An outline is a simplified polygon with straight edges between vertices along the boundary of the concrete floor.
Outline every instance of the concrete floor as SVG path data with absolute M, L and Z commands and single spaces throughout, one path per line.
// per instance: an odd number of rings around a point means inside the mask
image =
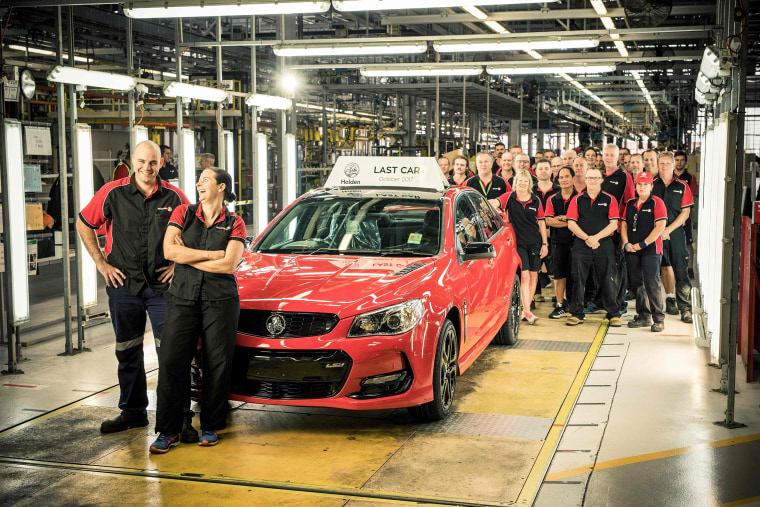
M 0 378 L 0 505 L 164 504 L 343 505 L 417 504 L 440 505 L 653 505 L 696 506 L 760 504 L 760 385 L 745 383 L 740 359 L 736 419 L 748 427 L 731 431 L 712 424 L 723 419 L 726 397 L 710 390 L 719 386 L 720 371 L 707 366 L 707 350 L 695 347 L 691 327 L 669 316 L 663 334 L 624 328 L 607 330 L 598 315 L 574 329 L 543 317 L 535 327 L 523 325 L 518 344 L 510 348 L 492 346 L 459 381 L 455 412 L 444 423 L 420 424 L 402 411 L 362 412 L 235 404 L 220 445 L 210 449 L 184 444 L 161 457 L 147 453 L 154 434 L 148 427 L 105 437 L 97 431 L 101 420 L 118 415 L 115 359 L 110 323 L 87 330 L 89 352 L 63 357 L 63 339 L 48 341 L 24 349 L 23 374 Z M 145 343 L 149 389 L 156 388 L 155 353 L 149 333 Z M 50 314 L 61 301 L 50 294 L 34 302 L 35 315 Z M 552 308 L 544 302 L 536 313 L 545 317 Z

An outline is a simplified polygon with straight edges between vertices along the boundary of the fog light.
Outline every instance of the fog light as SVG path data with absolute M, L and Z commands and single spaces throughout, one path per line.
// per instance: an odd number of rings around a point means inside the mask
M 360 383 L 362 386 L 379 385 L 391 382 L 397 382 L 403 379 L 407 374 L 406 370 L 397 372 L 370 377 L 363 379 Z

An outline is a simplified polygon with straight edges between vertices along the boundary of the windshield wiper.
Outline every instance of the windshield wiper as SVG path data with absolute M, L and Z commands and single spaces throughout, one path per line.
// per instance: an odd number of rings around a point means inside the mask
M 379 253 L 379 255 L 384 256 L 401 256 L 399 257 L 408 256 L 412 256 L 431 257 L 436 254 L 424 252 L 409 250 L 384 250 Z
M 342 250 L 338 248 L 330 247 L 323 247 L 307 252 L 295 252 L 297 253 L 301 253 L 305 255 L 312 255 L 320 253 L 338 254 L 345 255 L 381 255 L 381 252 L 377 250 Z

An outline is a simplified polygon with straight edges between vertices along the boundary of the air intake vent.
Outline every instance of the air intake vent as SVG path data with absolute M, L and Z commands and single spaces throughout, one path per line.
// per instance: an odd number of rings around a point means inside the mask
M 402 269 L 397 272 L 388 276 L 396 277 L 400 277 L 417 270 L 427 265 L 427 263 L 415 263 L 409 265 Z

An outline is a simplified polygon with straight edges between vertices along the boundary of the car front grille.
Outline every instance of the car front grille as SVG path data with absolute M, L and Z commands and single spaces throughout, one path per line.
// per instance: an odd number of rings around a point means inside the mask
M 339 321 L 338 315 L 325 313 L 289 312 L 278 312 L 263 310 L 256 310 L 242 309 L 240 315 L 238 329 L 240 333 L 263 337 L 294 338 L 324 335 L 332 331 Z M 275 313 L 284 319 L 285 329 L 276 334 L 267 329 L 267 322 Z
M 352 367 L 352 359 L 342 350 L 280 350 L 260 349 L 237 346 L 233 357 L 231 394 L 267 399 L 310 399 L 331 397 L 340 392 Z

